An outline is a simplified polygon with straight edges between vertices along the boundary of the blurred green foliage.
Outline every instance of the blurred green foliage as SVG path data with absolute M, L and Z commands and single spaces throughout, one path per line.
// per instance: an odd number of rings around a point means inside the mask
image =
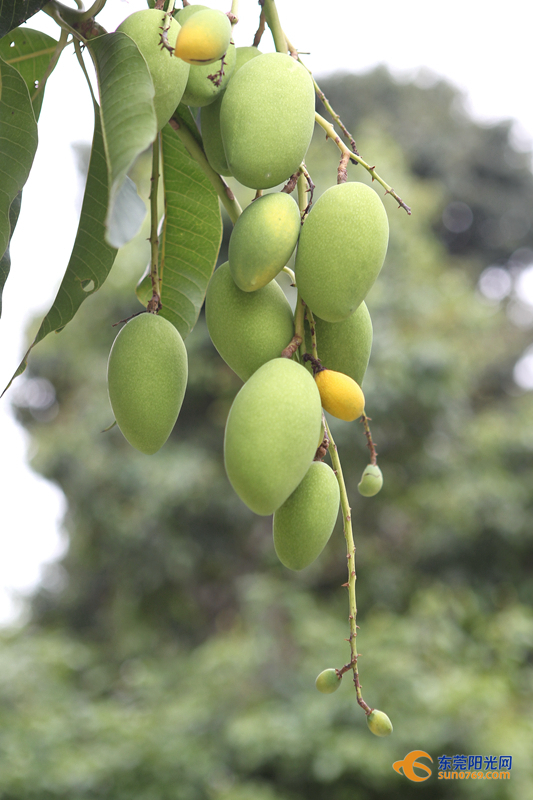
M 477 277 L 490 263 L 508 264 L 515 249 L 529 247 L 529 235 L 495 247 L 482 237 L 483 221 L 531 203 L 533 180 L 524 156 L 512 150 L 509 126 L 481 127 L 461 112 L 458 94 L 448 86 L 397 85 L 383 69 L 367 75 L 336 77 L 320 83 L 343 119 L 354 130 L 360 151 L 414 210 L 411 218 L 384 197 L 391 224 L 391 244 L 383 271 L 367 299 L 376 334 L 364 391 L 386 483 L 376 498 L 361 498 L 356 487 L 368 458 L 361 424 L 331 420 L 348 484 L 357 547 L 360 672 L 366 702 L 391 716 L 394 735 L 380 740 L 370 734 L 347 673 L 335 695 L 316 692 L 314 678 L 324 668 L 341 666 L 349 659 L 345 548 L 340 522 L 320 559 L 301 573 L 291 573 L 276 562 L 269 518 L 255 517 L 232 492 L 222 466 L 224 420 L 241 381 L 221 361 L 208 338 L 202 317 L 188 340 L 190 382 L 176 429 L 160 453 L 150 458 L 134 451 L 116 429 L 101 433 L 113 422 L 105 387 L 106 361 L 116 330 L 110 325 L 139 309 L 132 289 L 138 277 L 123 259 L 97 297 L 90 298 L 67 330 L 40 345 L 20 386 L 18 414 L 34 443 L 33 467 L 60 486 L 68 499 L 69 550 L 33 598 L 30 622 L 20 632 L 3 634 L 0 667 L 0 795 L 7 800 L 153 800 L 384 800 L 391 797 L 514 799 L 533 795 L 533 625 L 531 567 L 533 560 L 533 402 L 513 383 L 512 368 L 528 342 L 528 332 L 508 321 L 505 302 L 488 301 L 477 287 Z M 437 757 L 444 754 L 513 755 L 511 781 L 438 781 Z M 336 181 L 337 152 L 319 133 L 309 154 L 308 166 L 320 192 Z M 415 785 L 391 767 L 413 749 L 426 750 L 434 759 L 432 779 Z M 444 232 L 442 214 L 452 201 L 470 206 L 474 219 L 463 241 Z M 24 381 L 48 380 L 56 396 L 41 408 L 23 403 Z M 353 168 L 349 179 L 368 180 L 360 167 Z

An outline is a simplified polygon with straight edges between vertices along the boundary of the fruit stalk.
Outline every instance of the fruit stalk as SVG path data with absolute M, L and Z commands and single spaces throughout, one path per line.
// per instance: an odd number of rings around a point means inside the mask
M 357 634 L 356 618 L 357 614 L 356 593 L 356 575 L 355 556 L 356 550 L 353 537 L 351 518 L 351 512 L 338 451 L 327 422 L 324 417 L 325 430 L 330 442 L 329 451 L 336 476 L 339 484 L 341 505 L 343 516 L 343 530 L 346 542 L 347 550 L 348 580 L 347 584 L 349 599 L 349 613 L 350 633 L 349 640 L 351 657 L 349 665 L 353 672 L 353 679 L 358 703 L 368 715 L 372 710 L 364 700 L 362 694 L 362 688 L 359 681 L 357 646 L 356 640 Z
M 266 21 L 272 33 L 276 49 L 277 52 L 286 53 L 288 52 L 287 41 L 281 26 L 277 10 L 274 0 L 264 0 L 260 5 L 262 6 Z
M 149 302 L 147 308 L 149 312 L 156 313 L 161 309 L 160 284 L 158 267 L 159 255 L 158 220 L 158 208 L 157 204 L 159 177 L 159 155 L 160 151 L 159 138 L 159 133 L 152 144 L 152 167 L 150 201 L 151 226 L 150 233 L 151 257 L 151 264 L 150 273 L 152 289 L 152 297 Z

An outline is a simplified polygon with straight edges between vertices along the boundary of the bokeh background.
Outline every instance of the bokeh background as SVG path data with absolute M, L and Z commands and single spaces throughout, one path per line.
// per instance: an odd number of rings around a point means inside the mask
M 191 377 L 183 408 L 170 441 L 156 457 L 136 453 L 115 430 L 101 434 L 112 420 L 105 384 L 106 361 L 115 332 L 110 324 L 140 309 L 132 289 L 142 271 L 133 256 L 119 258 L 106 284 L 61 335 L 48 337 L 33 353 L 27 373 L 6 396 L 28 436 L 32 469 L 56 486 L 65 512 L 60 536 L 49 512 L 35 516 L 35 525 L 54 525 L 58 559 L 46 566 L 17 623 L 5 626 L 0 638 L 0 795 L 8 800 L 108 799 L 113 800 L 381 800 L 392 797 L 512 799 L 532 797 L 533 493 L 533 410 L 529 351 L 533 321 L 531 298 L 533 179 L 527 140 L 511 122 L 480 123 L 454 85 L 426 71 L 400 79 L 383 65 L 360 73 L 325 73 L 319 84 L 356 139 L 360 151 L 414 209 L 411 218 L 384 197 L 391 227 L 390 253 L 367 302 L 374 323 L 374 345 L 364 387 L 386 484 L 376 498 L 360 498 L 356 487 L 368 455 L 359 423 L 333 423 L 352 504 L 357 551 L 360 672 L 366 701 L 391 716 L 395 733 L 385 740 L 371 736 L 347 676 L 335 695 L 319 695 L 313 684 L 319 671 L 348 661 L 345 547 L 340 522 L 320 559 L 302 573 L 291 573 L 276 561 L 269 518 L 253 516 L 231 491 L 222 466 L 224 420 L 241 383 L 213 350 L 202 317 L 187 341 Z M 437 757 L 444 754 L 512 755 L 510 781 L 438 781 Z M 306 160 L 319 194 L 336 181 L 337 149 L 318 132 Z M 434 757 L 433 777 L 418 785 L 395 773 L 391 764 L 418 748 Z M 89 152 L 82 136 L 64 155 L 82 177 Z M 61 219 L 66 234 L 57 244 L 60 253 L 74 234 L 68 216 Z M 351 31 L 355 43 L 368 39 L 371 20 Z M 2 530 L 6 539 L 25 533 L 20 522 Z M 349 179 L 369 182 L 361 167 L 352 167 Z M 219 258 L 225 261 L 229 224 Z M 18 505 L 32 509 L 31 492 Z M 121 2 L 122 18 L 132 6 Z

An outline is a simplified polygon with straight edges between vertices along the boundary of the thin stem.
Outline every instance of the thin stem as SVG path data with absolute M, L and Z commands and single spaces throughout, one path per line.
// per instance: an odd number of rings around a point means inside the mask
M 305 304 L 301 298 L 299 291 L 298 293 L 294 321 L 295 332 L 295 336 L 300 337 L 302 344 L 305 340 L 304 318 L 305 308 Z
M 235 223 L 242 212 L 241 207 L 230 188 L 223 179 L 210 165 L 202 148 L 186 125 L 176 115 L 169 121 L 171 126 L 177 134 L 189 153 L 197 162 L 215 189 L 232 222 Z
M 313 314 L 310 308 L 306 305 L 305 314 L 309 323 L 310 330 L 311 336 L 312 350 L 312 354 L 313 358 L 318 360 L 317 342 L 316 335 L 316 325 Z
M 152 288 L 152 297 L 149 302 L 147 308 L 148 311 L 155 314 L 161 309 L 160 284 L 158 265 L 159 261 L 158 214 L 158 203 L 157 205 L 159 179 L 160 175 L 159 170 L 159 158 L 160 152 L 159 133 L 152 145 L 152 168 L 151 181 L 150 204 L 151 223 L 150 232 L 151 258 L 151 266 L 150 273 Z
M 232 0 L 231 9 L 228 15 L 231 23 L 232 31 L 234 27 L 239 21 L 238 16 L 238 12 L 239 0 Z
M 373 441 L 371 432 L 369 424 L 370 418 L 364 412 L 361 418 L 363 424 L 366 438 L 367 438 L 367 446 L 370 452 L 371 462 L 373 466 L 377 466 L 377 451 L 375 445 Z
M 74 42 L 74 46 L 77 58 L 81 68 L 85 76 L 89 89 L 95 110 L 95 114 L 99 112 L 98 104 L 95 96 L 93 90 L 90 78 L 85 65 L 82 54 L 80 42 L 75 37 Z
M 398 195 L 375 171 L 375 166 L 371 166 L 364 161 L 359 155 L 352 153 L 340 138 L 336 132 L 332 124 L 327 121 L 319 114 L 315 112 L 315 120 L 326 133 L 328 138 L 332 139 L 343 154 L 347 153 L 351 159 L 362 165 L 368 171 L 372 178 L 382 185 L 385 190 L 386 194 L 391 194 L 399 204 L 399 207 L 403 207 L 410 216 L 411 208 L 405 204 L 403 200 Z
M 287 266 L 284 266 L 282 271 L 283 271 L 287 274 L 288 274 L 291 279 L 291 283 L 295 286 L 296 285 L 295 280 L 295 274 L 293 270 Z
M 64 48 L 67 47 L 68 33 L 62 29 L 59 40 L 56 47 L 54 48 L 52 57 L 42 78 L 39 82 L 39 84 L 31 98 L 32 104 L 37 97 L 44 89 L 47 81 L 54 69 Z
M 353 672 L 353 679 L 358 703 L 368 715 L 372 710 L 364 700 L 362 696 L 362 688 L 360 684 L 357 662 L 358 658 L 356 641 L 357 635 L 357 628 L 356 619 L 357 615 L 356 592 L 356 570 L 355 557 L 356 551 L 353 536 L 351 517 L 351 512 L 338 451 L 326 419 L 324 418 L 324 427 L 330 442 L 329 451 L 339 486 L 344 525 L 344 533 L 347 550 L 348 582 L 344 585 L 348 588 L 349 602 L 349 619 L 350 633 L 349 640 L 351 657 L 349 666 Z
M 274 0 L 263 0 L 262 6 L 266 21 L 272 33 L 276 50 L 277 52 L 286 53 L 288 52 L 287 40 L 281 26 L 276 6 Z

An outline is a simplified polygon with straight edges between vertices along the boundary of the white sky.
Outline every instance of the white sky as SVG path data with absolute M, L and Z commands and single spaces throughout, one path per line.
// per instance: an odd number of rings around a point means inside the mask
M 304 60 L 317 76 L 340 69 L 362 72 L 384 62 L 399 76 L 410 78 L 421 68 L 447 78 L 465 92 L 468 109 L 479 121 L 516 120 L 516 140 L 526 148 L 533 142 L 533 108 L 531 85 L 531 56 L 533 33 L 533 7 L 522 0 L 509 0 L 504 4 L 490 0 L 448 0 L 439 3 L 426 0 L 375 0 L 361 4 L 353 0 L 277 0 L 279 14 L 286 33 L 299 50 L 311 52 Z M 80 197 L 71 142 L 92 140 L 92 112 L 87 91 L 73 54 L 65 52 L 47 87 L 40 125 L 40 144 L 30 179 L 24 190 L 21 216 L 12 244 L 12 271 L 4 292 L 4 311 L 0 326 L 0 392 L 8 382 L 23 354 L 23 331 L 30 317 L 49 308 L 66 266 L 77 226 L 76 212 Z M 0 624 L 12 621 L 20 608 L 15 595 L 31 590 L 38 581 L 42 564 L 59 556 L 66 546 L 59 529 L 64 502 L 61 492 L 34 474 L 26 465 L 28 437 L 11 419 L 9 393 L 0 400 L 1 481 L 0 592 Z M 235 34 L 237 46 L 251 44 L 258 20 L 258 0 L 239 0 L 240 21 Z M 130 13 L 146 6 L 144 0 L 109 0 L 98 20 L 111 31 Z M 56 36 L 56 26 L 46 15 L 40 13 L 27 24 Z M 205 4 L 227 11 L 230 0 L 204 0 Z

